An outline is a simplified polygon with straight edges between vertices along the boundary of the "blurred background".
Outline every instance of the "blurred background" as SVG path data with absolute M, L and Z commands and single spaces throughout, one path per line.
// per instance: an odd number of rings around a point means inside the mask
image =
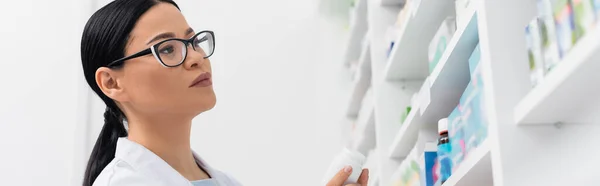
M 321 185 L 330 164 L 345 147 L 367 156 L 363 167 L 371 169 L 369 186 L 522 186 L 597 185 L 600 150 L 593 147 L 600 143 L 600 85 L 600 0 L 218 0 L 176 0 L 188 22 L 196 30 L 214 30 L 216 37 L 216 52 L 211 58 L 217 107 L 193 119 L 192 148 L 211 165 L 230 174 L 248 186 L 296 186 Z M 80 40 L 84 25 L 91 14 L 111 0 L 1 0 L 0 5 L 0 185 L 81 185 L 85 165 L 102 125 L 105 106 L 83 80 L 80 56 Z
M 212 56 L 215 89 L 218 100 L 217 106 L 194 120 L 192 142 L 194 149 L 213 166 L 231 174 L 247 185 L 318 185 L 335 155 L 342 150 L 341 131 L 342 116 L 340 104 L 345 100 L 342 91 L 348 84 L 340 74 L 342 67 L 338 62 L 342 51 L 340 47 L 346 32 L 343 20 L 345 15 L 335 12 L 335 3 L 323 5 L 317 0 L 290 1 L 276 0 L 245 1 L 241 0 L 177 0 L 191 26 L 197 30 L 214 30 L 216 37 L 216 53 Z M 91 90 L 83 79 L 80 58 L 80 40 L 84 24 L 92 13 L 111 0 L 62 0 L 58 1 L 21 0 L 17 1 L 2 1 L 0 7 L 0 40 L 4 43 L 0 47 L 0 52 L 5 58 L 1 60 L 0 77 L 2 86 L 0 96 L 0 185 L 80 185 L 87 159 L 103 123 L 104 104 Z

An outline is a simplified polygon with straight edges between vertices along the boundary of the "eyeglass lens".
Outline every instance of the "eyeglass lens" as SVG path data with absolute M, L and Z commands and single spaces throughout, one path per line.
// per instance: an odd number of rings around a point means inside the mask
M 170 66 L 176 66 L 183 62 L 184 59 L 187 54 L 187 46 L 185 46 L 184 42 L 177 40 L 170 40 L 160 44 L 157 48 L 156 52 L 160 59 L 165 65 Z M 211 34 L 207 32 L 204 32 L 194 37 L 191 44 L 194 51 L 198 52 L 204 56 L 202 57 L 207 57 L 211 55 L 214 50 L 214 42 L 213 38 Z

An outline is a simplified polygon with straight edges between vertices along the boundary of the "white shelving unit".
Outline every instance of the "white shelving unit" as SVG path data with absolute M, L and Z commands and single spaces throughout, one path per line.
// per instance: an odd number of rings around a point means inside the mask
M 356 69 L 357 76 L 353 82 L 352 91 L 350 99 L 346 113 L 347 113 L 347 117 L 354 118 L 358 117 L 359 112 L 363 100 L 367 91 L 371 85 L 371 64 L 369 44 L 367 43 L 363 49 L 360 56 L 359 60 L 358 69 Z
M 407 20 L 404 21 L 404 25 L 400 30 L 401 35 L 395 40 L 395 44 L 393 48 L 387 63 L 386 62 L 385 76 L 387 80 L 422 80 L 428 76 L 429 72 L 427 54 L 429 42 L 432 39 L 443 20 L 454 13 L 454 2 L 450 0 L 421 0 L 419 6 L 411 6 L 418 9 L 408 11 L 415 16 L 407 16 Z M 410 2 L 414 4 L 419 2 Z
M 361 42 L 368 30 L 368 24 L 366 19 L 367 9 L 367 0 L 356 0 L 354 9 L 354 13 L 353 13 L 355 17 L 350 24 L 350 30 L 345 51 L 344 60 L 344 65 L 349 66 L 352 60 L 358 59 L 362 49 L 361 46 Z
M 358 116 L 356 120 L 357 124 L 355 128 L 355 132 L 354 137 L 352 144 L 352 148 L 366 155 L 370 150 L 375 148 L 375 128 L 374 124 L 375 122 L 374 115 L 374 111 L 373 96 L 372 92 L 368 92 L 365 97 L 362 101 L 363 103 Z
M 406 156 L 414 145 L 416 141 L 419 130 L 425 130 L 435 132 L 437 128 L 437 121 L 448 116 L 451 111 L 458 105 L 459 99 L 467 85 L 470 79 L 468 63 L 468 58 L 478 42 L 477 17 L 474 10 L 465 15 L 470 18 L 468 24 L 456 31 L 438 64 L 430 76 L 425 82 L 422 89 L 427 89 L 427 91 L 421 91 L 419 97 L 425 98 L 427 104 L 421 106 L 413 109 L 402 126 L 395 138 L 394 142 L 390 148 L 389 156 L 392 158 L 402 158 Z
M 381 0 L 381 6 L 400 6 L 404 4 L 405 4 L 405 0 Z
M 394 0 L 366 0 L 366 20 L 369 33 L 369 54 L 371 73 L 370 85 L 373 92 L 373 108 L 368 117 L 373 118 L 375 149 L 371 155 L 378 164 L 376 173 L 370 177 L 375 178 L 381 186 L 391 186 L 392 176 L 412 148 L 421 141 L 420 134 L 435 132 L 438 120 L 448 116 L 457 105 L 461 95 L 470 80 L 468 60 L 476 44 L 480 43 L 483 87 L 484 112 L 489 122 L 487 139 L 467 155 L 443 186 L 521 186 L 542 185 L 549 186 L 572 185 L 597 185 L 600 181 L 596 169 L 600 162 L 600 150 L 594 147 L 600 143 L 600 138 L 596 137 L 600 130 L 600 91 L 600 27 L 588 32 L 536 88 L 531 87 L 525 38 L 525 27 L 536 15 L 536 0 L 478 0 L 472 4 L 473 10 L 460 15 L 468 23 L 458 28 L 434 70 L 429 74 L 427 59 L 428 44 L 444 18 L 454 13 L 454 1 L 424 0 L 414 0 L 409 3 L 418 3 L 403 23 L 403 27 L 388 58 L 387 54 L 390 43 L 385 37 L 388 28 L 395 23 L 402 4 Z M 422 104 L 415 106 L 402 124 L 400 115 L 409 104 L 412 94 L 418 92 Z
M 521 124 L 546 124 L 569 123 L 590 123 L 594 121 L 598 121 L 599 117 L 593 118 L 589 118 L 584 115 L 591 113 L 598 113 L 598 101 L 590 101 L 590 98 L 596 97 L 600 95 L 600 86 L 592 82 L 594 77 L 599 78 L 595 75 L 599 73 L 600 65 L 600 32 L 597 30 L 589 33 L 579 40 L 569 53 L 562 59 L 561 63 L 547 75 L 545 80 L 537 87 L 527 94 L 517 106 L 515 112 L 516 123 Z
M 484 141 L 479 147 L 469 154 L 466 158 L 457 169 L 453 172 L 451 176 L 442 186 L 477 186 L 490 185 L 493 183 L 492 172 L 492 167 L 490 153 L 491 149 L 489 141 Z

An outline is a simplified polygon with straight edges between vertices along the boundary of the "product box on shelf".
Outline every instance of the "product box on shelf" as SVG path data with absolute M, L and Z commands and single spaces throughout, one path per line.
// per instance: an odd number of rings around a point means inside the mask
M 394 46 L 396 41 L 396 38 L 398 38 L 398 34 L 400 33 L 400 29 L 396 26 L 389 26 L 385 34 L 386 46 L 387 44 L 386 56 L 389 57 Z
M 487 137 L 488 123 L 485 111 L 484 110 L 485 107 L 481 89 L 479 88 L 475 88 L 475 91 L 473 91 L 472 97 L 468 103 L 466 103 L 463 112 L 463 118 L 466 124 L 465 137 L 465 150 L 467 154 L 479 146 Z
M 533 86 L 535 86 L 543 80 L 544 76 L 544 65 L 541 48 L 542 48 L 542 42 L 540 37 L 540 33 L 538 19 L 533 19 L 525 29 L 526 35 L 527 46 L 529 67 L 530 73 L 530 80 Z
M 412 0 L 406 0 L 404 5 L 403 7 L 398 14 L 396 20 L 395 24 L 398 28 L 402 29 L 410 18 L 411 18 L 411 12 L 414 12 L 411 5 L 412 4 Z
M 448 117 L 448 133 L 450 144 L 450 157 L 452 160 L 452 171 L 454 171 L 463 160 L 466 155 L 465 143 L 464 138 L 465 123 L 462 118 L 461 105 L 458 105 L 451 113 Z
M 569 0 L 571 1 L 574 14 L 575 31 L 575 35 L 577 39 L 581 38 L 582 37 L 591 29 L 595 26 L 595 22 L 596 18 L 594 12 L 594 7 L 591 0 Z
M 419 163 L 420 154 L 423 152 L 423 148 L 417 143 L 413 148 L 408 155 L 402 162 L 399 169 L 398 168 L 397 175 L 393 176 L 392 181 L 393 185 L 402 186 L 420 186 L 421 180 L 420 176 L 421 171 Z
M 404 121 L 405 121 L 412 110 L 412 107 L 411 106 L 407 106 L 405 110 L 404 109 L 401 115 L 401 123 L 399 124 L 403 125 Z
M 593 6 L 594 6 L 594 10 L 597 21 L 600 21 L 600 0 L 592 0 Z
M 542 42 L 541 52 L 543 56 L 543 60 L 544 66 L 543 65 L 544 74 L 548 72 L 555 66 L 560 62 L 559 49 L 557 40 L 556 29 L 556 24 L 554 19 L 552 5 L 549 0 L 537 0 L 538 19 L 540 34 L 540 38 Z
M 463 129 L 464 149 L 467 154 L 476 148 L 487 138 L 488 124 L 485 101 L 483 93 L 484 85 L 482 77 L 482 69 L 480 64 L 476 68 L 472 77 L 460 100 L 462 120 L 466 125 Z
M 443 21 L 438 30 L 431 41 L 429 45 L 428 51 L 429 67 L 429 73 L 431 73 L 441 58 L 446 48 L 448 43 L 456 30 L 456 26 L 454 17 L 448 17 Z
M 571 4 L 568 0 L 555 0 L 557 1 L 554 5 L 554 17 L 556 25 L 557 35 L 558 40 L 560 57 L 564 57 L 566 54 L 572 47 L 577 40 L 575 32 L 575 27 L 573 11 Z
M 434 186 L 435 183 L 439 177 L 434 174 L 436 174 L 435 165 L 436 167 L 437 151 L 437 144 L 434 142 L 427 142 L 424 147 L 424 151 L 421 155 L 419 159 L 420 168 L 421 172 L 420 174 L 421 180 L 421 184 L 419 185 L 426 186 Z
M 468 61 L 469 61 L 469 68 L 471 76 L 472 76 L 474 72 L 476 67 L 478 66 L 481 59 L 481 55 L 480 48 L 479 44 L 477 44 Z

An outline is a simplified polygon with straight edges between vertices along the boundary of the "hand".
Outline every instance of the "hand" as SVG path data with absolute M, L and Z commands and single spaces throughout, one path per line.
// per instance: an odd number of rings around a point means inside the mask
M 346 166 L 346 167 L 338 172 L 329 182 L 326 186 L 343 186 L 344 182 L 348 179 L 352 172 L 352 167 L 350 166 Z M 358 180 L 358 183 L 345 185 L 346 186 L 367 186 L 368 181 L 369 177 L 369 173 L 368 169 L 363 169 L 360 176 Z

